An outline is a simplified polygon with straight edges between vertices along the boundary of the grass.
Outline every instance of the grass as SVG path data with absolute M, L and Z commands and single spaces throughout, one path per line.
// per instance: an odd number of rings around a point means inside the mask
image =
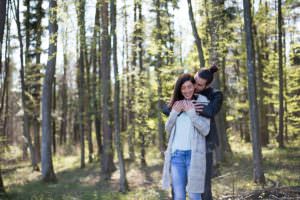
M 17 160 L 21 152 L 16 148 L 11 148 L 5 157 L 6 163 L 2 166 L 4 182 L 7 193 L 7 197 L 0 197 L 0 199 L 27 200 L 87 200 L 101 199 L 106 200 L 149 200 L 168 199 L 168 193 L 160 189 L 162 161 L 159 157 L 159 153 L 155 150 L 149 150 L 147 153 L 147 167 L 142 168 L 139 164 L 126 161 L 127 175 L 131 191 L 124 194 L 118 192 L 118 183 L 119 175 L 117 170 L 112 176 L 111 180 L 106 182 L 101 181 L 100 172 L 100 166 L 99 162 L 88 163 L 84 169 L 80 169 L 80 160 L 77 148 L 74 147 L 58 153 L 63 156 L 54 157 L 53 161 L 55 170 L 58 180 L 57 184 L 46 184 L 40 181 L 41 177 L 40 172 L 33 172 L 28 161 Z M 230 142 L 233 153 L 227 156 L 226 162 L 220 164 L 221 175 L 213 179 L 213 192 L 215 199 L 220 198 L 225 195 L 232 195 L 262 188 L 284 186 L 299 186 L 300 180 L 300 141 L 297 140 L 290 143 L 288 148 L 280 149 L 274 146 L 263 148 L 264 166 L 265 176 L 267 181 L 264 186 L 253 183 L 252 178 L 252 149 L 251 144 L 246 144 L 231 136 Z

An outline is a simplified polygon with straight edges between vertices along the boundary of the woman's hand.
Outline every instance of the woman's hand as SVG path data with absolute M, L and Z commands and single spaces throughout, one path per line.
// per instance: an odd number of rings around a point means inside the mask
M 183 109 L 183 102 L 181 101 L 177 101 L 173 104 L 172 109 L 173 109 L 178 112 L 181 112 Z
M 183 109 L 184 111 L 188 111 L 192 109 L 194 109 L 194 104 L 191 102 L 193 101 L 185 100 L 183 104 Z

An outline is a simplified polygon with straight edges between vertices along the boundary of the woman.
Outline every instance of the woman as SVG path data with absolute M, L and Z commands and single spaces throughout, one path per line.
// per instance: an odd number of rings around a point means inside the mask
M 208 102 L 207 98 L 203 96 L 195 97 L 194 93 L 195 89 L 194 85 L 195 81 L 193 77 L 189 74 L 182 74 L 178 79 L 175 85 L 172 99 L 169 105 L 172 109 L 165 126 L 166 130 L 169 135 L 169 140 L 167 149 L 165 153 L 165 159 L 163 173 L 163 189 L 169 189 L 172 180 L 172 187 L 175 200 L 186 200 L 186 189 L 190 200 L 201 200 L 201 195 L 204 191 L 206 164 L 206 155 L 205 136 L 209 133 L 210 121 L 209 119 L 197 115 L 193 103 L 195 99 L 202 102 Z

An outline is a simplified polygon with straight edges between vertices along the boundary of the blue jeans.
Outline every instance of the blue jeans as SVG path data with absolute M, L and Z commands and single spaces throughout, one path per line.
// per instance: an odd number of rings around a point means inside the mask
M 173 200 L 186 200 L 186 187 L 188 179 L 188 174 L 190 165 L 191 157 L 191 150 L 181 151 L 183 150 L 177 150 L 172 154 L 171 161 L 171 168 L 172 184 L 173 196 Z M 189 193 L 188 195 L 190 200 L 201 200 L 201 194 L 199 193 Z

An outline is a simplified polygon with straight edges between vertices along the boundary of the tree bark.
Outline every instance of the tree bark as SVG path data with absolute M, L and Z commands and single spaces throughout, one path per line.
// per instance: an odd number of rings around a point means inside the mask
M 86 96 L 85 91 L 85 78 L 84 80 L 85 72 L 85 53 L 86 49 L 85 40 L 85 0 L 78 0 L 77 16 L 78 20 L 79 32 L 80 48 L 79 67 L 78 72 L 79 70 L 79 81 L 78 85 L 79 93 L 79 123 L 80 137 L 81 159 L 81 168 L 85 168 L 85 132 L 84 134 L 85 128 L 85 118 L 86 120 L 85 105 Z
M 7 4 L 7 0 L 4 0 L 0 1 L 0 51 L 1 49 L 0 54 L 0 75 L 2 72 L 2 48 L 4 33 L 6 17 L 7 12 L 6 11 Z
M 263 173 L 261 146 L 260 142 L 259 127 L 258 114 L 256 88 L 255 78 L 254 53 L 253 43 L 252 24 L 251 9 L 251 5 L 249 0 L 243 0 L 244 12 L 244 25 L 246 42 L 247 54 L 247 58 L 248 80 L 248 93 L 249 97 L 250 117 L 252 137 L 253 160 L 254 182 L 259 183 L 265 183 L 264 172 Z
M 42 180 L 45 182 L 57 182 L 56 176 L 54 172 L 52 159 L 51 144 L 52 139 L 51 138 L 51 118 L 52 96 L 53 98 L 52 91 L 56 63 L 57 43 L 57 32 L 58 28 L 57 21 L 57 0 L 49 0 L 49 41 L 48 60 L 44 80 L 43 84 L 42 105 Z
M 125 163 L 124 163 L 122 146 L 121 142 L 120 129 L 120 114 L 119 112 L 120 108 L 119 104 L 120 100 L 120 80 L 118 70 L 117 49 L 117 43 L 116 26 L 117 22 L 116 21 L 116 0 L 112 0 L 110 1 L 111 5 L 111 31 L 113 43 L 113 55 L 114 77 L 115 81 L 114 88 L 115 89 L 114 96 L 114 111 L 115 133 L 115 144 L 117 151 L 118 158 L 119 164 L 120 175 L 119 190 L 122 192 L 126 192 L 128 189 L 128 184 L 126 176 Z
M 278 23 L 277 21 L 278 29 L 278 65 L 279 85 L 279 126 L 278 141 L 277 139 L 280 148 L 284 148 L 284 140 L 283 136 L 284 126 L 284 109 L 283 82 L 283 62 L 282 43 L 282 26 L 283 22 L 282 15 L 282 8 L 281 10 L 282 5 L 281 0 L 278 0 Z
M 100 4 L 101 12 L 100 10 L 101 16 L 102 33 L 101 36 L 101 74 L 102 108 L 102 118 L 103 146 L 103 150 L 101 162 L 101 173 L 103 179 L 108 180 L 110 177 L 114 167 L 113 160 L 112 137 L 112 132 L 110 126 L 109 104 L 109 100 L 111 95 L 110 90 L 110 50 L 111 50 L 110 46 L 110 42 L 108 30 L 109 25 L 108 12 L 108 2 L 105 0 L 101 0 L 101 6 Z
M 1 167 L 0 165 L 0 198 L 2 194 L 5 193 L 4 182 L 3 181 Z
M 23 55 L 24 53 L 24 49 L 21 31 L 20 14 L 19 16 L 20 10 L 20 4 L 19 0 L 14 0 L 13 3 L 15 14 L 15 19 L 17 27 L 18 37 L 18 38 L 20 45 L 20 61 L 21 67 L 20 71 L 21 83 L 21 96 L 23 112 L 24 112 L 23 117 L 23 134 L 25 139 L 23 149 L 23 158 L 25 159 L 27 156 L 27 149 L 29 146 L 30 154 L 33 155 L 33 147 L 31 137 L 29 133 L 29 119 L 26 102 L 25 92 L 24 63 L 24 59 Z

